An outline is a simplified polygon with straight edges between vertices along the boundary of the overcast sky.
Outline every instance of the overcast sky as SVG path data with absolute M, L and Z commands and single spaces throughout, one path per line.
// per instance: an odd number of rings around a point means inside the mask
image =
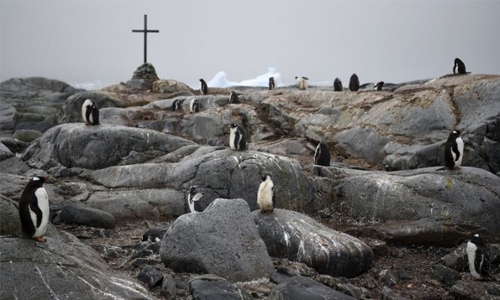
M 148 34 L 148 61 L 154 65 L 161 79 L 175 79 L 192 85 L 197 83 L 198 78 L 209 80 L 219 71 L 225 71 L 230 81 L 242 81 L 267 72 L 268 67 L 276 67 L 284 82 L 292 82 L 295 76 L 309 76 L 310 82 L 329 81 L 339 76 L 346 86 L 350 76 L 355 71 L 362 83 L 375 81 L 398 82 L 436 77 L 452 72 L 454 57 L 460 57 L 472 73 L 500 74 L 500 1 L 234 1 L 77 1 L 46 1 L 0 0 L 0 24 L 1 32 L 0 73 L 1 81 L 14 77 L 42 76 L 72 83 L 99 81 L 110 84 L 130 79 L 134 71 L 143 61 L 143 34 L 130 32 L 143 27 L 143 15 L 148 14 L 148 29 L 160 29 L 160 33 Z

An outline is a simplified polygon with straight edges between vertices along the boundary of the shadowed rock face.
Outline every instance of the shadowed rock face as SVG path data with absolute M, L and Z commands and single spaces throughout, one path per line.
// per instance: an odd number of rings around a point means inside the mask
M 0 251 L 2 255 L 0 263 L 0 287 L 0 299 L 60 299 L 70 295 L 75 299 L 109 299 L 109 295 L 125 299 L 154 299 L 145 288 L 130 278 L 113 273 L 106 264 L 93 249 L 82 243 L 76 237 L 64 232 L 60 232 L 49 224 L 46 243 L 40 244 L 33 240 L 15 237 L 0 237 Z M 25 287 L 19 284 L 29 282 L 29 288 Z
M 231 281 L 244 281 L 257 279 L 270 276 L 274 269 L 271 259 L 268 254 L 264 243 L 260 237 L 254 224 L 247 203 L 242 199 L 216 199 L 204 212 L 187 214 L 178 218 L 167 231 L 162 240 L 160 251 L 161 259 L 166 266 L 178 272 L 211 273 L 225 278 Z
M 330 229 L 307 216 L 296 212 L 280 209 L 276 209 L 271 213 L 262 214 L 259 210 L 252 213 L 260 235 L 266 244 L 268 252 L 271 256 L 286 258 L 293 261 L 303 262 L 317 270 L 319 273 L 343 277 L 353 277 L 362 273 L 369 268 L 373 259 L 373 252 L 367 245 L 352 236 Z
M 295 300 L 309 299 L 316 300 L 325 299 L 348 300 L 354 300 L 355 298 L 339 292 L 332 289 L 307 277 L 296 276 L 274 287 L 269 296 L 269 300 L 282 300 L 280 299 Z

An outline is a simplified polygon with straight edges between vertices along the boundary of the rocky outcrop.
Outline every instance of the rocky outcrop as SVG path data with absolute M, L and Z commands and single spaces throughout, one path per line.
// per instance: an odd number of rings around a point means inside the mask
M 133 74 L 132 79 L 127 82 L 126 84 L 131 87 L 137 89 L 145 90 L 149 90 L 152 88 L 153 82 L 159 80 L 155 69 L 153 65 L 149 63 L 144 63 L 135 70 Z
M 205 153 L 194 152 L 176 163 L 145 163 L 141 164 L 111 167 L 95 171 L 91 175 L 92 181 L 109 188 L 123 187 L 132 188 L 140 188 L 166 187 L 187 190 L 192 186 L 196 186 L 205 195 L 198 201 L 201 208 L 206 208 L 215 198 L 244 198 L 252 210 L 256 209 L 257 192 L 261 181 L 261 173 L 265 171 L 270 172 L 273 178 L 277 207 L 301 211 L 312 211 L 324 205 L 322 199 L 317 196 L 315 186 L 296 160 L 254 151 L 235 151 L 227 149 Z
M 496 208 L 500 207 L 500 178 L 482 169 L 463 167 L 459 170 L 441 170 L 437 168 L 429 168 L 396 172 L 364 171 L 333 167 L 324 167 L 321 172 L 325 176 L 333 179 L 335 207 L 343 213 L 366 222 L 373 222 L 378 224 L 376 228 L 379 233 L 379 238 L 396 243 L 445 245 L 452 246 L 463 239 L 467 231 L 474 230 L 485 230 L 493 234 L 500 234 L 500 211 Z M 391 221 L 399 221 L 391 225 Z
M 81 124 L 63 124 L 50 129 L 31 147 L 23 158 L 34 168 L 47 169 L 60 165 L 69 168 L 77 167 L 89 169 L 99 169 L 117 165 L 137 164 L 165 154 L 187 145 L 191 146 L 192 142 L 173 136 L 157 132 L 127 127 L 103 125 L 97 126 L 89 126 Z
M 0 99 L 0 130 L 5 131 L 9 131 L 14 129 L 15 127 L 15 120 L 16 110 L 14 106 Z
M 167 231 L 161 242 L 160 254 L 163 262 L 166 266 L 178 272 L 191 272 L 200 274 L 211 273 L 225 278 L 231 281 L 247 281 L 270 276 L 274 268 L 271 260 L 253 222 L 248 206 L 243 199 L 216 199 L 204 212 L 187 214 L 178 218 Z
M 252 213 L 260 235 L 265 243 L 270 256 L 286 258 L 293 261 L 303 262 L 320 273 L 334 276 L 353 277 L 362 273 L 369 268 L 373 259 L 373 252 L 367 245 L 352 236 L 330 229 L 307 216 L 296 212 L 279 209 L 274 209 L 273 213 L 263 214 L 259 210 Z

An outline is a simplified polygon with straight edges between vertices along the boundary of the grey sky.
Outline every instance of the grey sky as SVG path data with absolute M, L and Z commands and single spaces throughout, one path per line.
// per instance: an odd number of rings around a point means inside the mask
M 459 57 L 465 62 L 468 71 L 475 73 L 500 74 L 500 1 L 233 1 L 43 1 L 1 0 L 0 11 L 1 44 L 0 59 L 1 81 L 14 77 L 42 76 L 75 83 L 99 80 L 110 84 L 128 80 L 143 60 L 143 36 L 130 30 L 143 28 L 143 15 L 147 13 L 149 29 L 159 29 L 160 33 L 148 35 L 148 61 L 154 65 L 160 78 L 178 80 L 193 85 L 202 77 L 208 81 L 219 71 L 225 71 L 230 81 L 237 81 L 253 78 L 267 72 L 267 67 L 276 67 L 284 82 L 292 82 L 294 76 L 308 76 L 311 82 L 330 81 L 339 76 L 346 86 L 350 76 L 355 71 L 362 83 L 375 81 L 398 82 L 435 77 L 451 73 L 454 58 Z

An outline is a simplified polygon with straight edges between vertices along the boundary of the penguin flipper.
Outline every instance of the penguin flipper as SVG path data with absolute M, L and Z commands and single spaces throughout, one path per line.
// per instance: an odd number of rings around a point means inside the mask
M 40 208 L 38 206 L 36 202 L 34 204 L 30 204 L 29 207 L 31 212 L 33 212 L 36 216 L 36 228 L 40 227 L 42 219 L 42 212 Z
M 458 161 L 460 157 L 460 152 L 459 152 L 457 143 L 453 143 L 455 144 L 453 145 L 451 151 L 452 149 L 452 151 L 455 155 L 455 161 Z
M 199 193 L 195 194 L 191 200 L 194 202 L 200 200 L 202 198 L 203 194 L 201 192 L 197 192 Z

